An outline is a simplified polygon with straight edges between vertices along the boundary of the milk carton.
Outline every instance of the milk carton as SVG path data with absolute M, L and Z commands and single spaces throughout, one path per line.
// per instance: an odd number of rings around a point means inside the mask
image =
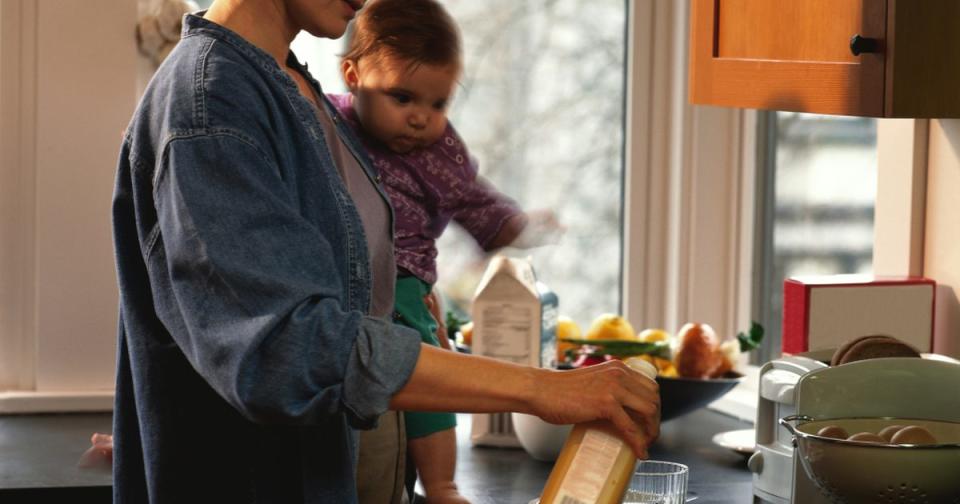
M 492 259 L 477 288 L 471 310 L 473 325 L 472 353 L 520 364 L 546 368 L 551 365 L 556 353 L 556 328 L 558 313 L 558 297 L 542 283 L 538 282 L 529 260 L 497 256 Z M 471 441 L 476 445 L 501 446 L 520 446 L 513 431 L 510 414 L 478 414 L 473 416 Z

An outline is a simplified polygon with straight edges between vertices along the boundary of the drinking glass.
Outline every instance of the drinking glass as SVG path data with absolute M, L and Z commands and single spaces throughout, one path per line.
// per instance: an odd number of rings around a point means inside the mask
M 664 461 L 644 460 L 638 462 L 633 476 L 623 499 L 623 504 L 683 504 L 686 499 L 689 470 L 687 466 L 682 464 Z

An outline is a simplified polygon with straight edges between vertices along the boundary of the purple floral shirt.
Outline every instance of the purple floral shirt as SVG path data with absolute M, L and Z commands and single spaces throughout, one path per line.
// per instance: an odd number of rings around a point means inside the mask
M 452 219 L 468 231 L 484 250 L 489 250 L 491 243 L 509 218 L 522 212 L 515 202 L 498 191 L 478 174 L 477 164 L 470 156 L 461 138 L 449 123 L 439 140 L 430 146 L 403 154 L 396 153 L 363 132 L 352 105 L 351 95 L 328 94 L 329 98 L 362 140 L 371 157 L 373 165 L 377 170 L 395 211 L 395 252 L 397 265 L 429 284 L 436 283 L 436 241 Z

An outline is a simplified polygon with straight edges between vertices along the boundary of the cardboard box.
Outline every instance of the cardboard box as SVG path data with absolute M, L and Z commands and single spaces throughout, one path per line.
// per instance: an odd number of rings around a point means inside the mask
M 556 327 L 558 315 L 558 298 L 542 283 L 537 281 L 533 268 L 528 260 L 497 256 L 492 259 L 479 284 L 471 308 L 471 315 L 473 322 L 472 353 L 524 365 L 539 367 L 547 367 L 551 365 L 556 353 Z M 501 446 L 519 446 L 512 425 L 509 413 L 497 414 L 477 414 L 473 416 L 471 441 L 476 445 Z
M 783 302 L 782 347 L 783 353 L 821 352 L 828 353 L 850 339 L 861 336 L 879 334 L 892 336 L 912 345 L 921 352 L 930 352 L 932 348 L 933 324 L 936 283 L 932 280 L 920 277 L 878 277 L 863 275 L 832 275 L 788 278 L 784 283 Z

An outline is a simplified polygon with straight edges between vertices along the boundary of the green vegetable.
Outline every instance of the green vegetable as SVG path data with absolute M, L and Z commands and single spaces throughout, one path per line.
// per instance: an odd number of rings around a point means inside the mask
M 459 331 L 460 327 L 471 321 L 466 317 L 462 318 L 453 310 L 447 310 L 445 316 L 445 325 L 448 336 L 451 339 L 455 339 L 455 334 Z
M 754 321 L 751 325 L 751 327 L 748 333 L 741 332 L 737 334 L 737 338 L 740 344 L 740 352 L 748 352 L 759 347 L 764 335 L 764 329 L 760 324 Z

